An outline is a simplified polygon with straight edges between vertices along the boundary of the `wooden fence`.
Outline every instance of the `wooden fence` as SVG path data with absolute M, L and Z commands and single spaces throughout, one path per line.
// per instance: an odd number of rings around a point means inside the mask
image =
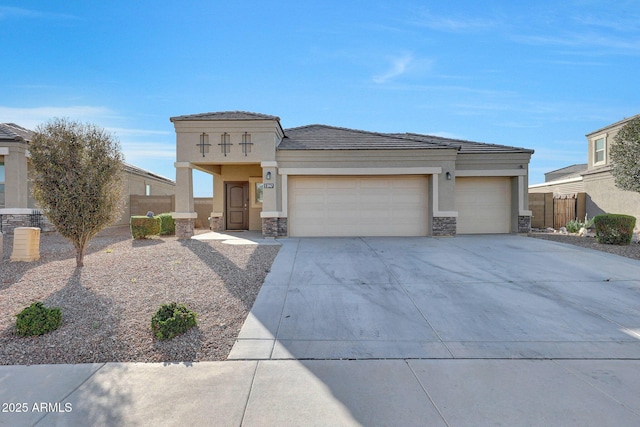
M 584 220 L 586 212 L 586 193 L 576 193 L 568 195 L 555 195 L 552 193 L 529 193 L 529 205 L 533 215 L 532 220 L 532 228 L 544 229 L 549 227 L 557 229 L 566 226 L 567 222 L 575 219 Z

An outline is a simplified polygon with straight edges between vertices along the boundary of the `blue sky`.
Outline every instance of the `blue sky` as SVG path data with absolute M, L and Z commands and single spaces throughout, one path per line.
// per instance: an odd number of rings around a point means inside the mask
M 530 184 L 543 182 L 545 172 L 586 160 L 586 133 L 640 112 L 640 10 L 636 1 L 426 1 L 156 1 L 21 1 L 0 1 L 2 64 L 0 68 L 0 122 L 13 122 L 32 129 L 53 117 L 64 117 L 97 124 L 116 133 L 128 162 L 174 179 L 175 135 L 170 116 L 214 111 L 243 110 L 280 116 L 284 128 L 316 123 L 383 132 L 414 132 L 536 149 L 530 165 Z M 195 196 L 211 195 L 210 177 L 195 175 Z

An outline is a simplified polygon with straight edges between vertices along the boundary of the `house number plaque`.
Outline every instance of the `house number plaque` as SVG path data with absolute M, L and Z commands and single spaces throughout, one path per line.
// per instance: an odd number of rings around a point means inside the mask
M 274 183 L 265 183 L 264 186 L 264 188 L 269 189 L 273 189 L 274 187 Z

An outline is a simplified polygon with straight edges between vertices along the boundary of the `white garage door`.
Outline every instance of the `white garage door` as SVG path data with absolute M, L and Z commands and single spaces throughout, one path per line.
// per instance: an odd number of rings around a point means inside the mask
M 289 215 L 288 224 L 290 236 L 425 236 L 428 230 L 428 194 L 427 176 L 348 177 L 344 176 L 289 176 L 288 203 Z
M 457 234 L 486 233 L 509 233 L 511 229 L 511 180 L 507 177 L 462 177 L 456 179 L 456 207 L 458 212 L 457 225 Z

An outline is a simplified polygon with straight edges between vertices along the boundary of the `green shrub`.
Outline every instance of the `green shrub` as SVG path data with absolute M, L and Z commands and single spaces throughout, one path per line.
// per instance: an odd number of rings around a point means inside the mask
M 16 331 L 18 335 L 25 336 L 42 335 L 48 332 L 55 330 L 60 326 L 62 317 L 60 308 L 47 308 L 40 302 L 36 302 L 21 311 L 17 316 L 16 327 Z
M 160 235 L 161 225 L 161 219 L 157 217 L 137 216 L 132 216 L 130 220 L 130 226 L 131 234 L 134 239 L 144 239 L 149 236 L 156 235 Z
M 187 309 L 183 304 L 172 303 L 170 304 L 163 304 L 157 312 L 153 316 L 151 322 L 151 326 L 154 336 L 161 340 L 171 339 L 176 336 L 185 332 L 190 328 L 196 326 L 196 318 L 197 314 Z
M 160 227 L 160 235 L 171 235 L 175 234 L 175 221 L 170 213 L 163 213 L 156 216 L 161 220 Z
M 578 233 L 583 226 L 584 228 L 584 223 L 581 222 L 576 219 L 575 219 L 568 222 L 565 227 L 569 233 Z
M 617 214 L 602 214 L 594 217 L 594 221 L 596 233 L 596 238 L 599 243 L 621 245 L 628 245 L 631 243 L 636 220 L 633 216 Z
M 594 218 L 588 219 L 585 216 L 585 222 L 584 227 L 587 229 L 593 229 L 594 227 Z

